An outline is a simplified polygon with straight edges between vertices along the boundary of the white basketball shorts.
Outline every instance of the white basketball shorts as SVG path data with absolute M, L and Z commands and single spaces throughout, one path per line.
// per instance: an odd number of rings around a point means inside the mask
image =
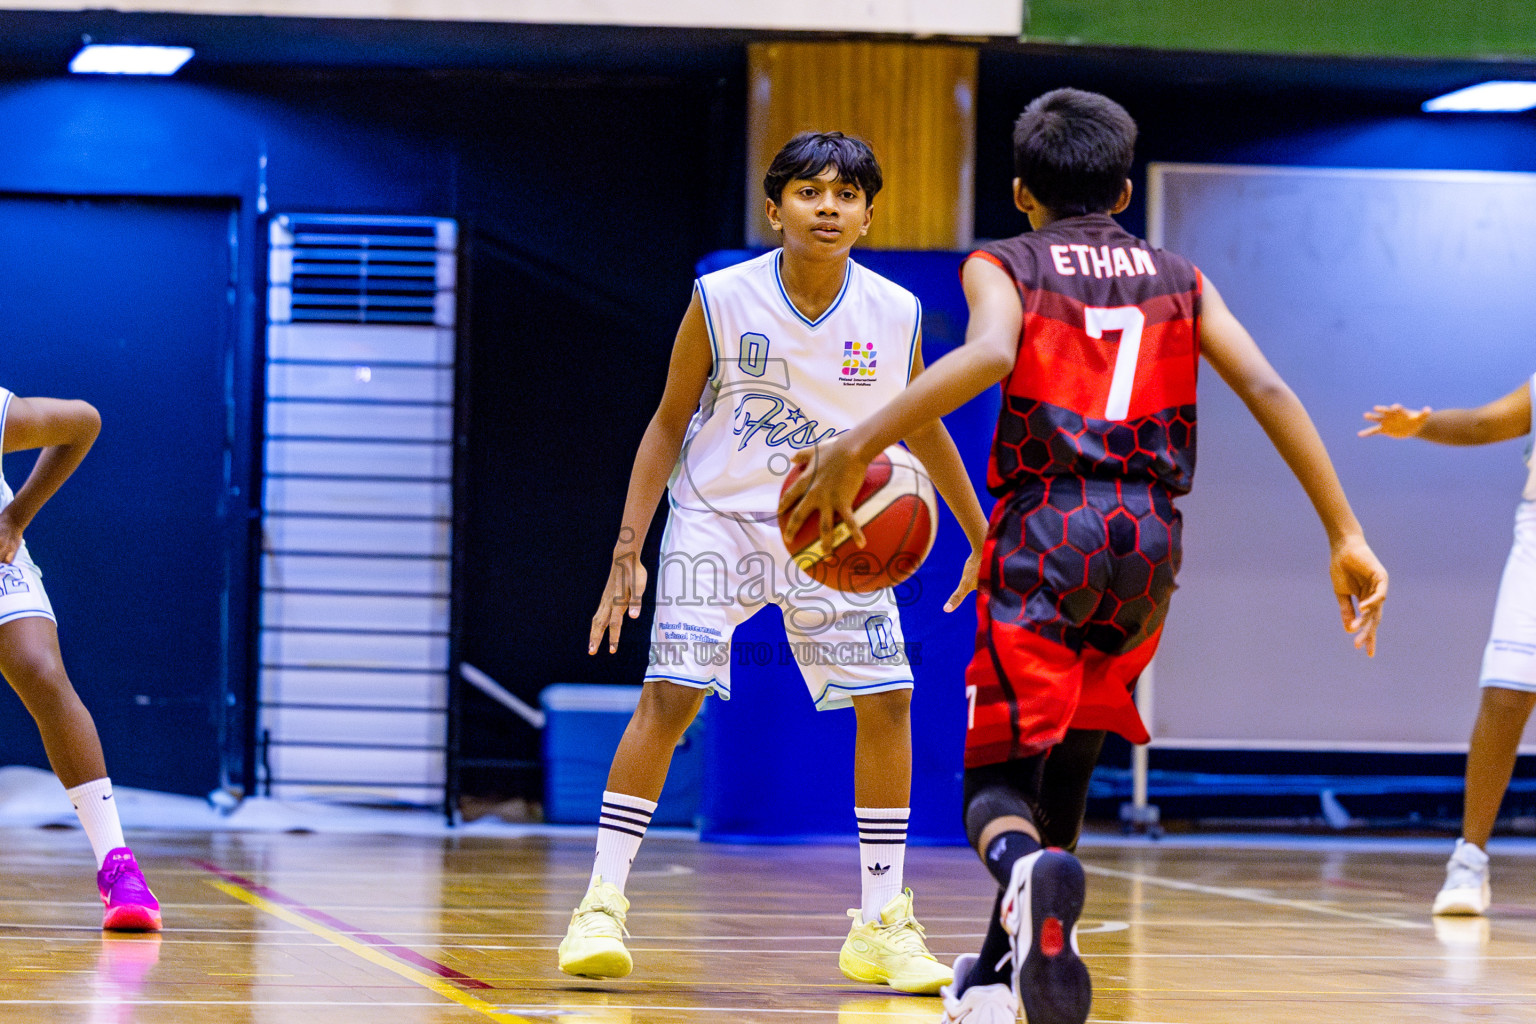
M 913 676 L 894 598 L 889 589 L 869 594 L 846 594 L 811 580 L 793 563 L 774 520 L 762 521 L 720 513 L 675 507 L 670 511 L 656 571 L 649 584 L 656 603 L 646 680 L 663 680 L 711 691 L 729 700 L 733 665 L 797 664 L 818 710 L 851 706 L 852 696 L 913 687 Z M 734 628 L 771 602 L 784 612 L 785 641 L 732 645 Z
M 1491 635 L 1485 650 L 1480 677 L 1480 686 L 1536 692 L 1536 502 L 1526 501 L 1519 505 L 1516 515 L 1514 541 L 1500 582 Z
M 42 583 L 40 570 L 27 558 L 23 557 L 12 563 L 0 563 L 0 624 L 27 617 L 42 617 L 56 621 L 51 604 Z

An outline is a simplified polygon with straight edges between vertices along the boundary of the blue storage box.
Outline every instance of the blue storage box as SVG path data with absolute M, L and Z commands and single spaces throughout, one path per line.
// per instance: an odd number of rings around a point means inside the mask
M 556 684 L 543 689 L 539 699 L 547 717 L 543 733 L 545 793 L 544 816 L 548 823 L 596 825 L 611 762 L 627 724 L 637 704 L 642 687 L 589 684 Z M 695 828 L 703 780 L 703 732 L 706 715 L 703 708 L 675 750 L 668 776 L 651 825 Z

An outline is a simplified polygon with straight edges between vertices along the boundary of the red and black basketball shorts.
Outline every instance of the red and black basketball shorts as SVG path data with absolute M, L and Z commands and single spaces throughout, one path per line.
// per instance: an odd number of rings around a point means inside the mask
M 1147 480 L 1089 479 L 1063 474 L 1030 481 L 1000 501 L 993 511 L 979 577 L 977 646 L 966 675 L 969 707 L 965 765 L 973 767 L 1033 756 L 1060 742 L 1068 728 L 1112 730 L 1139 744 L 1149 739 L 1133 701 L 1135 682 L 1156 651 L 1181 556 L 1181 517 L 1166 486 Z

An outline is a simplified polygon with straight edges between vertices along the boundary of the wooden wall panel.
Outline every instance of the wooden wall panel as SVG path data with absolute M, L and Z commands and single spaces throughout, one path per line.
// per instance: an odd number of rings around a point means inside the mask
M 882 248 L 961 249 L 972 240 L 975 107 L 977 60 L 976 50 L 961 46 L 866 42 L 774 42 L 749 45 L 747 238 L 756 245 L 776 243 L 763 212 L 762 177 L 775 152 L 796 132 L 804 130 L 841 130 L 869 140 L 882 167 L 885 182 L 865 245 Z

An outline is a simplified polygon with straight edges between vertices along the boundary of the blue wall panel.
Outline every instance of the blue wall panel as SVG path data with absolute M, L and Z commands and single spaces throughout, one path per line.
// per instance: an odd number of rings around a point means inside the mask
M 225 500 L 226 405 L 225 374 L 231 340 L 229 206 L 208 202 L 0 198 L 0 383 L 18 393 L 89 399 L 101 412 L 104 430 L 86 461 L 28 529 L 27 540 L 55 607 L 66 668 L 99 726 L 110 773 L 119 784 L 203 795 L 217 785 L 225 656 L 221 607 L 230 574 L 231 520 Z M 34 724 L 17 700 L 0 697 L 0 747 L 6 762 L 48 766 Z M 32 461 L 31 453 L 7 458 L 8 481 L 19 488 Z

